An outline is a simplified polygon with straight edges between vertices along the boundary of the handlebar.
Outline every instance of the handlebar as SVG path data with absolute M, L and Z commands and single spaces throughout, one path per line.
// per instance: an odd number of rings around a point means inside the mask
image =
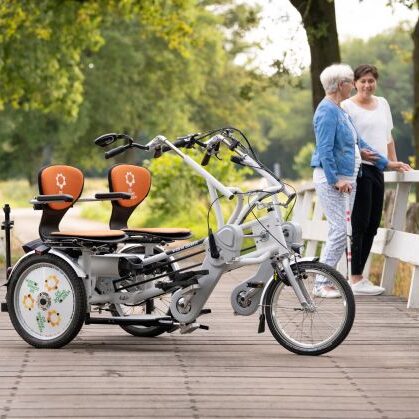
M 131 147 L 131 144 L 127 144 L 125 145 L 119 146 L 106 152 L 105 153 L 105 159 L 108 159 L 124 152 L 129 148 Z

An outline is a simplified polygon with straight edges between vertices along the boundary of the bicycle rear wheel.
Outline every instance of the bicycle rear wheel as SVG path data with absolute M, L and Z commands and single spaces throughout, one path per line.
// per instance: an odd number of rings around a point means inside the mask
M 111 307 L 111 312 L 113 316 L 133 316 L 137 315 L 150 314 L 158 316 L 171 316 L 170 310 L 171 292 L 148 300 L 139 305 L 133 306 L 118 304 L 113 304 Z M 167 327 L 159 326 L 145 326 L 121 325 L 120 326 L 123 330 L 132 335 L 138 337 L 155 337 L 174 329 L 167 330 Z M 170 281 L 169 275 L 177 268 L 174 264 L 169 264 L 157 272 L 156 275 L 161 276 L 164 274 L 168 274 L 165 278 L 160 278 L 160 281 Z M 134 253 L 141 257 L 144 257 L 145 247 L 140 245 L 129 249 L 126 253 Z M 156 254 L 163 252 L 157 245 L 153 251 Z M 139 286 L 138 288 L 130 288 L 134 291 L 143 289 Z
M 302 307 L 292 287 L 279 280 L 271 282 L 267 290 L 265 302 L 265 314 L 270 331 L 277 341 L 285 348 L 295 353 L 303 355 L 318 355 L 326 353 L 334 349 L 346 338 L 352 327 L 355 315 L 355 301 L 350 287 L 345 279 L 339 272 L 327 265 L 317 262 L 302 261 L 293 266 L 294 274 L 300 278 L 314 304 L 311 309 Z M 313 295 L 316 277 L 324 277 L 340 293 L 340 297 L 331 299 L 320 298 Z

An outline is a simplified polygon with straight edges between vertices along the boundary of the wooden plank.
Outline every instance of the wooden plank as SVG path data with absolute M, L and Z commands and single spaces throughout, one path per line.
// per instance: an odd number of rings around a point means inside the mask
M 37 350 L 24 343 L 13 329 L 6 314 L 0 314 L 0 416 L 4 418 L 43 417 L 117 418 L 122 417 L 158 418 L 169 417 L 200 418 L 291 418 L 296 417 L 325 418 L 375 418 L 392 417 L 418 418 L 419 412 L 419 311 L 406 309 L 406 302 L 393 296 L 357 298 L 357 315 L 353 329 L 347 340 L 330 354 L 318 357 L 303 357 L 292 354 L 280 346 L 267 331 L 261 335 L 257 334 L 258 316 L 242 317 L 233 315 L 229 300 L 230 290 L 250 274 L 249 268 L 225 275 L 207 304 L 214 312 L 199 319 L 210 326 L 210 331 L 198 331 L 192 335 L 166 334 L 156 338 L 136 338 L 128 335 L 118 327 L 97 325 L 85 326 L 75 341 L 61 350 Z

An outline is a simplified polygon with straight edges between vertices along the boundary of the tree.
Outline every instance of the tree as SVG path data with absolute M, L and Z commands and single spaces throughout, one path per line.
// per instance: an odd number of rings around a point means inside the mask
M 413 123 L 413 132 L 415 147 L 415 168 L 419 171 L 419 18 L 415 26 L 412 36 L 413 41 L 414 45 L 413 54 L 413 80 L 414 100 Z M 419 186 L 416 185 L 416 202 L 419 203 Z M 417 2 L 417 6 L 419 9 L 419 0 Z
M 192 29 L 185 10 L 190 8 L 190 2 L 183 2 L 179 0 L 144 0 L 140 2 L 133 0 L 109 0 L 69 1 L 41 0 L 36 1 L 26 0 L 3 0 L 0 4 L 0 83 L 2 87 L 0 91 L 0 109 L 9 104 L 15 109 L 33 109 L 74 120 L 83 101 L 84 87 L 84 73 L 82 67 L 82 56 L 86 52 L 91 54 L 98 51 L 104 42 L 101 28 L 116 16 L 129 20 L 137 19 L 143 23 L 143 40 L 150 32 L 164 39 L 169 48 L 183 51 L 184 45 L 190 41 Z
M 413 60 L 413 82 L 414 100 L 412 124 L 413 128 L 413 135 L 415 147 L 415 164 L 416 169 L 419 169 L 419 17 L 418 19 L 412 33 L 413 47 L 413 52 L 412 56 Z M 388 5 L 392 7 L 394 4 L 398 3 L 403 5 L 410 9 L 414 8 L 419 9 L 419 0 L 388 0 Z M 416 188 L 416 202 L 419 203 L 419 185 Z
M 23 176 L 33 181 L 40 166 L 52 162 L 64 162 L 97 172 L 108 164 L 103 158 L 102 151 L 94 148 L 92 140 L 99 135 L 109 131 L 127 132 L 145 140 L 159 133 L 171 138 L 189 132 L 247 121 L 249 126 L 257 131 L 257 120 L 253 109 L 254 103 L 243 93 L 252 76 L 250 72 L 234 63 L 235 55 L 246 48 L 246 44 L 236 38 L 240 38 L 244 29 L 255 23 L 252 9 L 242 7 L 235 11 L 234 5 L 221 14 L 204 7 L 195 7 L 195 2 L 182 2 L 184 9 L 188 6 L 187 20 L 192 31 L 186 43 L 173 36 L 174 30 L 167 29 L 167 35 L 158 32 L 157 28 L 149 28 L 151 17 L 145 22 L 136 18 L 128 19 L 119 13 L 102 19 L 100 35 L 104 43 L 97 52 L 85 51 L 81 54 L 78 66 L 83 76 L 83 94 L 76 118 L 71 120 L 50 110 L 14 109 L 9 103 L 0 114 L 0 176 Z M 30 153 L 34 158 L 26 161 L 22 160 L 22 153 Z M 177 45 L 170 46 L 177 39 Z M 35 89 L 41 89 L 42 83 Z
M 312 88 L 312 99 L 313 109 L 315 110 L 318 104 L 324 96 L 324 91 L 320 81 L 320 75 L 323 69 L 331 64 L 340 62 L 340 53 L 336 23 L 334 0 L 289 0 L 301 15 L 303 24 L 306 31 L 311 55 L 311 64 L 310 69 Z

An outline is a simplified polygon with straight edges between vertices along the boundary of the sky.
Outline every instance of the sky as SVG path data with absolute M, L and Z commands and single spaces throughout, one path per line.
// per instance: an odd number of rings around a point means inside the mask
M 249 35 L 249 40 L 261 42 L 262 49 L 254 52 L 259 67 L 266 73 L 271 73 L 270 63 L 276 58 L 282 58 L 285 50 L 287 52 L 286 65 L 296 71 L 300 67 L 307 67 L 310 63 L 310 53 L 304 29 L 301 24 L 301 17 L 288 0 L 244 0 L 250 4 L 259 4 L 262 8 L 260 27 Z M 387 0 L 339 0 L 335 0 L 335 5 L 337 28 L 340 42 L 353 38 L 367 39 L 388 29 L 396 26 L 402 21 L 408 21 L 413 26 L 418 18 L 418 10 L 412 11 L 399 4 L 394 10 L 385 6 Z M 291 50 L 297 51 L 290 55 Z

